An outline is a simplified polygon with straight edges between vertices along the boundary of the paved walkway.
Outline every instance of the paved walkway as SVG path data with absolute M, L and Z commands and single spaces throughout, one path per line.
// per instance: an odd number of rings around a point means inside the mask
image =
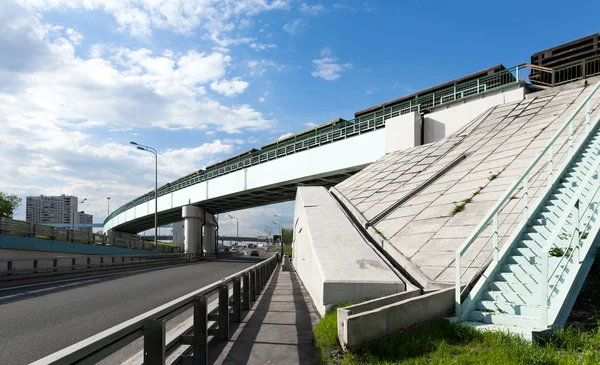
M 261 295 L 250 311 L 246 315 L 241 324 L 215 360 L 211 359 L 212 363 L 217 364 L 235 365 L 240 364 L 283 364 L 287 365 L 300 364 L 315 364 L 312 328 L 319 320 L 319 316 L 311 301 L 309 296 L 294 272 L 284 272 L 278 267 Z

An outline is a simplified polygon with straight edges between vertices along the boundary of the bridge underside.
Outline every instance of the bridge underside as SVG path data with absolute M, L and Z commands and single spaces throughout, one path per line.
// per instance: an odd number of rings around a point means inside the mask
M 355 169 L 346 171 L 337 174 L 291 182 L 286 184 L 265 188 L 249 190 L 239 193 L 190 204 L 201 207 L 212 214 L 218 214 L 294 200 L 296 195 L 296 190 L 298 186 L 322 186 L 329 188 L 343 181 L 352 175 L 361 170 L 364 166 Z M 151 214 L 144 217 L 129 221 L 113 228 L 115 231 L 130 233 L 138 233 L 150 229 L 154 227 L 154 215 Z M 181 207 L 158 212 L 158 225 L 160 226 L 181 221 L 182 217 Z

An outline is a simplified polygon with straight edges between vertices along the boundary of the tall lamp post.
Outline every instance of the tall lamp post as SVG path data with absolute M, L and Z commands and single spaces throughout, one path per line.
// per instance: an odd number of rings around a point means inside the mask
M 155 158 L 155 214 L 154 237 L 155 251 L 157 248 L 158 227 L 157 212 L 157 151 L 153 148 L 149 146 L 142 145 L 132 141 L 131 140 L 130 144 L 136 146 L 137 149 L 148 152 L 154 154 Z
M 274 217 L 279 218 L 279 224 L 281 239 L 281 257 L 283 260 L 284 248 L 283 250 L 284 244 L 282 226 L 282 217 L 276 214 L 275 213 Z M 276 224 L 275 222 L 272 223 Z
M 107 197 L 107 216 L 111 215 L 110 214 L 110 201 L 111 197 Z
M 75 213 L 79 213 L 74 211 L 72 215 L 72 228 L 73 232 L 75 228 L 74 226 L 75 222 L 74 224 L 75 218 Z M 84 198 L 83 200 L 79 202 L 79 204 L 83 204 L 87 199 L 88 198 Z
M 272 239 L 271 241 L 270 236 L 272 236 L 272 231 L 271 227 L 265 226 L 265 231 L 267 234 L 267 243 L 270 244 L 272 243 Z
M 236 220 L 236 230 L 237 244 L 239 247 L 239 222 L 238 218 L 235 217 L 231 215 L 229 215 L 229 217 Z

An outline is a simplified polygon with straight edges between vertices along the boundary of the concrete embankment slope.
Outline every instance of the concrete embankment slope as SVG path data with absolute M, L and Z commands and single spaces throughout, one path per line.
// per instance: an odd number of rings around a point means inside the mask
M 359 221 L 370 223 L 372 235 L 388 254 L 425 288 L 438 288 L 454 284 L 455 274 L 454 253 L 507 189 L 514 183 L 553 136 L 557 130 L 587 95 L 591 89 L 575 85 L 569 89 L 559 91 L 553 90 L 529 94 L 523 101 L 496 106 L 487 113 L 446 138 L 437 142 L 390 153 L 335 187 L 336 192 Z M 475 242 L 461 262 L 464 271 L 462 279 L 466 283 L 488 262 L 492 247 L 483 239 Z M 526 204 L 524 198 L 533 203 L 543 191 L 544 180 L 532 181 L 529 196 L 517 192 L 509 201 L 517 213 Z M 518 213 L 499 216 L 500 231 L 508 232 L 521 217 Z M 568 150 L 554 151 L 554 163 L 561 162 Z M 508 237 L 503 237 L 499 243 L 500 248 Z M 592 106 L 598 103 L 597 97 L 592 99 Z
M 360 301 L 392 294 L 406 290 L 405 282 L 361 235 L 336 201 L 324 187 L 300 187 L 297 191 L 295 213 L 293 253 L 293 264 L 321 314 L 324 314 L 327 307 L 337 304 Z

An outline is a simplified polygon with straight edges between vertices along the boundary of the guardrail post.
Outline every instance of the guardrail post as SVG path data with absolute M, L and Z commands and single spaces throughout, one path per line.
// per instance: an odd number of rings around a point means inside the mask
M 254 270 L 252 270 L 248 273 L 249 279 L 249 295 L 248 308 L 249 310 L 250 305 L 250 301 L 252 301 L 252 302 L 256 301 L 256 282 L 255 284 L 256 279 Z
M 240 278 L 235 278 L 233 281 L 233 317 L 232 319 L 234 323 L 239 323 L 241 320 L 241 285 Z
M 53 266 L 54 270 L 52 271 L 56 272 L 57 270 L 58 265 L 58 261 L 57 259 L 53 259 Z
M 221 285 L 219 288 L 219 300 L 218 304 L 219 308 L 218 313 L 218 338 L 222 340 L 229 340 L 229 293 L 227 285 Z
M 103 265 L 104 261 L 104 257 L 101 257 L 100 260 L 100 267 L 101 267 L 105 266 Z
M 242 298 L 243 296 L 242 305 L 242 309 L 245 310 L 249 310 L 250 308 L 250 296 L 249 279 L 249 275 L 250 274 L 246 273 L 242 275 Z
M 76 268 L 76 258 L 74 258 L 70 261 L 72 262 L 71 267 L 72 265 L 72 270 L 75 270 Z
M 8 271 L 7 275 L 12 275 L 11 271 L 13 270 L 13 261 L 7 261 L 7 271 Z
M 166 360 L 165 355 L 165 341 L 166 337 L 165 322 L 164 320 L 148 320 L 144 322 L 144 365 L 164 365 Z
M 262 289 L 262 271 L 260 266 L 256 269 L 257 281 L 256 279 L 257 283 L 257 295 L 261 293 Z
M 38 265 L 38 260 L 33 260 L 33 272 L 36 273 L 37 273 Z
M 92 259 L 88 257 L 86 261 L 87 263 L 87 268 L 90 268 L 91 260 Z
M 203 365 L 208 364 L 208 343 L 207 339 L 208 335 L 208 319 L 207 298 L 205 295 L 195 296 L 194 313 L 194 357 L 196 361 L 196 364 Z

